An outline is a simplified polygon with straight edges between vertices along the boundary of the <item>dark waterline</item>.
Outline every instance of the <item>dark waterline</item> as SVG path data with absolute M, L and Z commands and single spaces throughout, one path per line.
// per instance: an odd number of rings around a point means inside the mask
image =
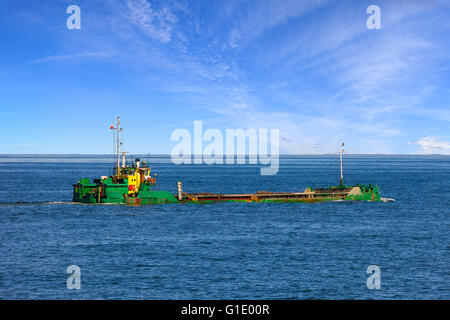
M 0 299 L 67 299 L 314 299 L 449 299 L 450 249 L 449 243 L 450 183 L 450 156 L 347 156 L 344 165 L 345 183 L 373 183 L 379 186 L 383 197 L 395 198 L 395 202 L 380 203 L 362 202 L 337 202 L 313 204 L 270 204 L 222 203 L 210 205 L 162 205 L 135 207 L 82 205 L 72 204 L 72 184 L 82 177 L 96 178 L 111 172 L 112 158 L 107 156 L 64 155 L 60 156 L 0 155 Z M 299 191 L 308 186 L 319 187 L 337 184 L 339 177 L 338 159 L 333 155 L 321 156 L 281 156 L 279 174 L 272 176 L 260 176 L 260 165 L 173 165 L 168 156 L 151 156 L 152 172 L 158 174 L 158 188 L 176 193 L 176 181 L 182 180 L 185 192 L 214 192 Z M 81 290 L 69 290 L 66 286 L 66 268 L 74 264 L 81 267 Z M 373 263 L 381 268 L 381 290 L 368 290 L 366 268 Z

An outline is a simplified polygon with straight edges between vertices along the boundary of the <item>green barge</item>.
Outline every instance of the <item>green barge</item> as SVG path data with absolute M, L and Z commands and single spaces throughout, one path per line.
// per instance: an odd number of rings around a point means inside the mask
M 151 170 L 144 161 L 136 158 L 130 166 L 125 163 L 125 152 L 121 166 L 120 159 L 120 143 L 119 139 L 120 125 L 120 118 L 118 117 L 116 127 L 110 127 L 117 132 L 117 161 L 112 175 L 94 179 L 92 183 L 88 178 L 82 178 L 73 187 L 73 201 L 88 204 L 119 204 L 136 205 L 182 203 L 204 204 L 220 202 L 253 202 L 276 203 L 297 202 L 310 203 L 328 201 L 382 201 L 377 185 L 364 185 L 360 184 L 347 186 L 343 184 L 342 163 L 342 142 L 340 155 L 341 159 L 341 177 L 339 185 L 326 188 L 307 188 L 302 192 L 295 193 L 262 191 L 251 194 L 188 193 L 182 192 L 182 181 L 178 182 L 176 194 L 165 191 L 155 190 L 156 178 L 151 175 Z

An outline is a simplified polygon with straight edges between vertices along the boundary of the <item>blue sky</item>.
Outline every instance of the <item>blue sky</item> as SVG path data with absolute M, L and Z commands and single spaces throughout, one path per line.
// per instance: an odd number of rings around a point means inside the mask
M 204 130 L 211 128 L 280 128 L 280 153 L 300 154 L 333 153 L 342 139 L 350 153 L 450 153 L 450 3 L 446 1 L 374 1 L 289 0 L 227 1 L 74 0 L 68 1 L 43 0 L 33 1 L 2 0 L 0 8 L 0 153 L 110 153 L 112 149 L 111 124 L 119 113 L 125 128 L 125 148 L 132 153 L 169 153 L 176 143 L 170 140 L 171 133 L 178 128 L 193 129 L 193 120 L 203 120 Z M 367 7 L 373 3 L 381 8 L 381 30 L 370 30 L 366 27 Z M 76 3 L 81 9 L 81 30 L 68 30 L 66 7 Z

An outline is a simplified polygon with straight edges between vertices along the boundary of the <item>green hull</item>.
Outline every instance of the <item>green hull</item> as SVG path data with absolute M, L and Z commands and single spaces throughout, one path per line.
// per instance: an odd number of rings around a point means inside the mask
M 112 182 L 112 179 L 107 179 L 93 183 L 89 183 L 89 180 L 86 178 L 79 181 L 78 185 L 74 185 L 73 202 L 77 202 L 91 204 L 97 204 L 101 203 L 108 204 L 127 204 L 131 205 L 150 204 L 156 204 L 175 203 L 179 202 L 175 196 L 166 191 L 157 191 L 151 190 L 151 186 L 147 185 L 143 185 L 137 194 L 130 195 L 128 194 L 129 186 L 126 179 L 122 184 Z
M 240 202 L 279 203 L 287 203 L 291 202 L 300 203 L 311 203 L 329 201 L 381 201 L 378 187 L 370 185 L 368 186 L 363 185 L 330 187 L 325 189 L 315 189 L 307 188 L 303 193 L 276 193 L 264 192 L 253 194 L 237 194 L 235 195 L 203 193 L 193 194 L 183 194 L 180 201 L 172 192 L 153 190 L 151 185 L 143 184 L 137 193 L 129 194 L 129 186 L 126 178 L 122 183 L 114 183 L 111 178 L 103 180 L 95 180 L 94 183 L 90 183 L 88 178 L 83 178 L 78 184 L 74 185 L 73 201 L 88 204 L 118 204 L 137 205 L 158 204 L 181 203 L 204 204 L 222 202 Z

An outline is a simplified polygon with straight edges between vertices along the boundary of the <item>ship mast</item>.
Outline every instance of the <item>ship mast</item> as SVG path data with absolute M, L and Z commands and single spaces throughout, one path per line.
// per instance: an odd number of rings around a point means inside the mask
M 344 151 L 342 148 L 344 146 L 344 142 L 343 141 L 340 145 L 340 186 L 343 186 L 343 168 L 342 155 Z
M 117 176 L 119 179 L 120 173 L 120 118 L 118 115 L 117 120 Z

